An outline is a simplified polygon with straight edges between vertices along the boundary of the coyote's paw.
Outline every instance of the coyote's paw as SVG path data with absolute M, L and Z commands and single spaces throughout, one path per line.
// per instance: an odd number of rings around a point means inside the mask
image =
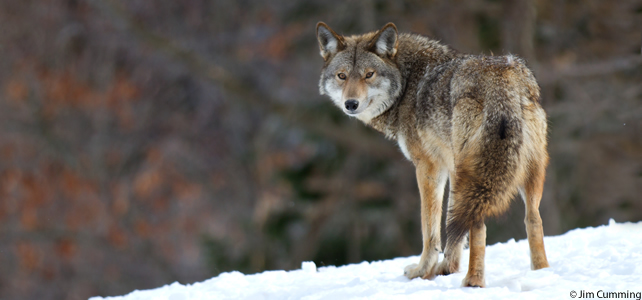
M 485 281 L 483 277 L 483 275 L 473 275 L 467 274 L 463 281 L 462 282 L 462 286 L 465 287 L 485 287 Z
M 434 279 L 435 275 L 434 269 L 434 263 L 433 266 L 428 266 L 428 264 L 423 264 L 419 263 L 421 264 L 413 264 L 409 265 L 404 268 L 404 275 L 409 279 L 420 277 L 423 279 Z
M 437 265 L 435 271 L 436 275 L 448 275 L 459 272 L 459 266 L 458 262 L 452 262 L 448 260 L 443 260 L 442 262 Z

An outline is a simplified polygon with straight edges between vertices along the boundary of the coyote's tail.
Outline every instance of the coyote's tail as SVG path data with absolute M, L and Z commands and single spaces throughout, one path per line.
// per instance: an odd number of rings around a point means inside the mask
M 450 210 L 446 229 L 448 242 L 459 243 L 473 226 L 483 222 L 487 216 L 496 216 L 506 211 L 512 198 L 517 191 L 517 179 L 520 160 L 519 152 L 523 141 L 523 120 L 519 100 L 510 98 L 505 90 L 492 92 L 487 97 L 482 116 L 483 120 L 482 125 L 478 132 L 476 141 L 477 147 L 468 147 L 456 161 L 456 172 L 453 184 L 454 203 Z

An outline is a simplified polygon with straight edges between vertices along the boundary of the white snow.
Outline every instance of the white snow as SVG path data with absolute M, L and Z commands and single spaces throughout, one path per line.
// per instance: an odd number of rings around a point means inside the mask
M 108 299 L 136 300 L 141 299 L 166 300 L 212 299 L 415 299 L 572 299 L 571 292 L 575 291 L 578 298 L 583 295 L 587 298 L 616 298 L 615 294 L 606 294 L 610 292 L 620 292 L 619 299 L 642 299 L 642 223 L 617 223 L 610 219 L 608 225 L 592 228 L 576 229 L 559 236 L 544 237 L 550 268 L 534 271 L 530 270 L 529 250 L 527 240 L 513 241 L 487 246 L 485 263 L 487 288 L 464 288 L 460 286 L 468 266 L 468 249 L 463 252 L 460 273 L 444 276 L 438 276 L 435 280 L 407 279 L 402 275 L 405 265 L 418 262 L 418 256 L 335 267 L 317 267 L 311 262 L 302 262 L 302 270 L 284 271 L 267 271 L 259 274 L 245 275 L 237 271 L 226 273 L 202 282 L 185 285 L 177 283 L 150 290 L 136 291 L 124 296 L 103 298 L 94 297 L 89 300 Z

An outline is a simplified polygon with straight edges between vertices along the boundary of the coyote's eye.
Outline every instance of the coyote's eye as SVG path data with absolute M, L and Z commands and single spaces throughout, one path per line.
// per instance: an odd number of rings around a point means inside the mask
M 346 75 L 344 73 L 340 73 L 337 75 L 339 79 L 344 80 L 346 79 Z
M 366 79 L 371 78 L 374 74 L 374 72 L 368 72 L 365 77 Z

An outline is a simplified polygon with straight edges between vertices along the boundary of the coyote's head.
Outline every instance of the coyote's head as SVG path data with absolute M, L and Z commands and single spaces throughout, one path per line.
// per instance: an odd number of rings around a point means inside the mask
M 321 55 L 325 61 L 319 84 L 320 94 L 329 96 L 337 106 L 347 114 L 368 123 L 375 117 L 387 110 L 395 101 L 402 89 L 402 83 L 401 74 L 397 66 L 395 58 L 398 44 L 397 30 L 394 24 L 388 23 L 378 31 L 356 36 L 340 36 L 324 23 L 320 21 L 317 25 L 317 38 L 319 43 Z

